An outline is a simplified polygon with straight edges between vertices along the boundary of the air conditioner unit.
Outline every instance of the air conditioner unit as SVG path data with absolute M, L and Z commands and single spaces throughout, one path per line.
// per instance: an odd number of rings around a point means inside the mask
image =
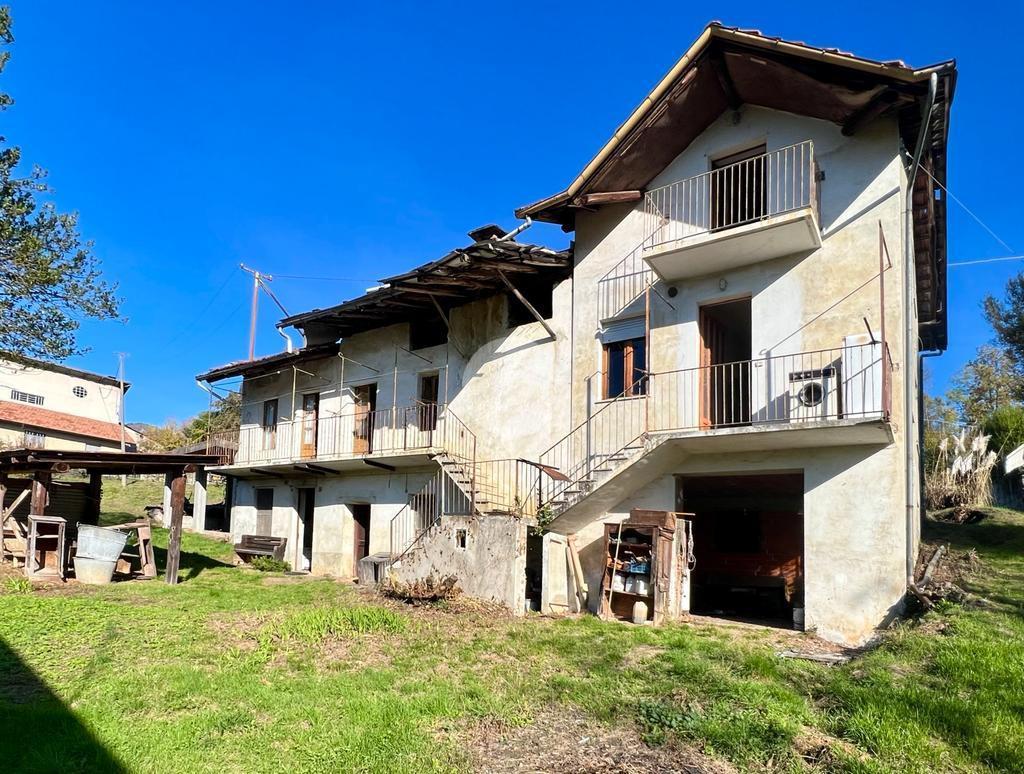
M 837 370 L 835 366 L 827 366 L 823 368 L 790 372 L 789 377 L 789 418 L 791 422 L 815 421 L 838 418 L 838 387 Z

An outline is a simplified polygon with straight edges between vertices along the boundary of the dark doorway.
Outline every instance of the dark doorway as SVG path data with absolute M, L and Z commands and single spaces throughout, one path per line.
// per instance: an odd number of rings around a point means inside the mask
M 693 513 L 693 550 L 696 561 L 691 577 L 691 611 L 698 614 L 713 615 L 792 626 L 794 608 L 803 608 L 803 473 L 678 477 L 680 509 Z
M 274 490 L 271 488 L 259 488 L 255 490 L 256 508 L 256 534 L 263 536 L 270 536 L 272 527 L 274 499 Z
M 354 529 L 353 536 L 353 554 L 354 558 L 353 575 L 358 575 L 358 562 L 369 555 L 371 516 L 371 506 L 367 504 L 351 504 L 349 508 L 353 516 Z
M 367 454 L 372 452 L 372 443 L 376 404 L 377 384 L 373 383 L 354 387 L 352 392 L 354 401 L 353 450 L 354 454 Z
M 701 426 L 706 428 L 723 427 L 749 424 L 751 416 L 751 298 L 736 300 L 700 306 L 699 325 L 701 340 L 700 364 L 701 368 L 700 393 Z
M 312 569 L 313 542 L 314 536 L 315 496 L 316 488 L 299 488 L 298 493 L 298 503 L 297 508 L 301 529 L 301 543 L 300 566 L 295 569 L 307 571 Z
M 439 392 L 439 373 L 421 374 L 419 378 L 419 411 L 418 423 L 420 432 L 431 432 L 436 429 Z
M 763 144 L 740 152 L 721 157 L 712 161 L 711 184 L 711 230 L 726 229 L 761 219 L 767 214 L 766 146 Z

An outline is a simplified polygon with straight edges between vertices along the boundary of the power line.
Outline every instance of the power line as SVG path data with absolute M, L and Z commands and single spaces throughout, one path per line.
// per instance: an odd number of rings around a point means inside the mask
M 295 275 L 279 274 L 274 273 L 273 277 L 280 279 L 291 279 L 300 280 L 323 281 L 360 282 L 366 282 L 377 283 L 378 279 L 373 279 L 354 277 L 340 277 L 318 276 Z
M 946 187 L 935 178 L 923 165 L 920 169 L 951 198 L 958 204 L 998 242 L 1010 253 L 1015 251 L 1003 240 L 969 208 Z

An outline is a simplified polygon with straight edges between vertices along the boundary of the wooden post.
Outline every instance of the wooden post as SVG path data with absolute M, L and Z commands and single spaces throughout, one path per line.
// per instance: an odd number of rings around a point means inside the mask
M 89 475 L 88 506 L 88 518 L 86 522 L 94 525 L 98 525 L 101 512 L 102 488 L 102 474 L 98 472 L 90 471 Z
M 48 470 L 41 470 L 35 472 L 33 479 L 30 512 L 31 515 L 44 515 L 49 501 L 49 489 L 52 478 L 52 473 Z
M 163 490 L 161 523 L 164 527 L 170 527 L 171 508 L 171 487 L 174 477 L 174 473 L 166 473 Z
M 169 522 L 170 531 L 165 572 L 167 584 L 174 585 L 178 583 L 178 572 L 180 564 L 180 554 L 186 483 L 184 470 L 179 470 L 169 475 L 171 479 L 170 487 L 171 495 L 171 510 Z
M 194 475 L 193 506 L 193 529 L 200 532 L 206 531 L 207 489 L 208 474 L 205 468 L 198 467 Z

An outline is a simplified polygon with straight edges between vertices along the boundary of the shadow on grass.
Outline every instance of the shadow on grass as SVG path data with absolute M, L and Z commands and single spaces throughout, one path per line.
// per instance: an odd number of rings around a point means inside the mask
M 22 661 L 16 652 L 0 638 L 0 762 L 0 770 L 14 772 L 126 772 L 124 765 L 116 759 L 32 669 Z
M 201 553 L 187 552 L 183 550 L 180 554 L 179 573 L 180 571 L 179 581 L 186 581 L 196 578 L 205 570 L 221 568 L 230 568 L 235 565 Z M 167 548 L 154 545 L 154 557 L 158 568 L 166 568 L 167 562 Z

